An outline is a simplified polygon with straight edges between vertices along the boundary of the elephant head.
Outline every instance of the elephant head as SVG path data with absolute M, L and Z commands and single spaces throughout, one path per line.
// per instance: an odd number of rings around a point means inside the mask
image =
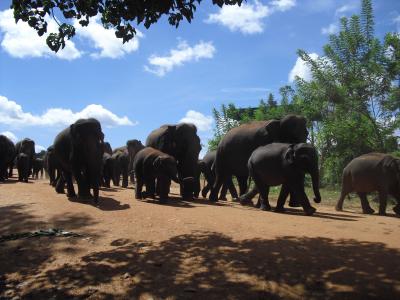
M 386 155 L 383 160 L 383 168 L 385 172 L 392 174 L 393 180 L 394 181 L 396 182 L 399 190 L 400 190 L 400 159 L 394 157 L 390 155 Z
M 110 143 L 106 142 L 104 142 L 103 145 L 103 152 L 108 154 L 111 155 L 112 155 L 112 149 Z
M 258 145 L 256 146 L 260 146 L 268 144 L 273 142 L 274 141 L 279 140 L 280 128 L 280 121 L 278 120 L 272 120 L 265 122 L 265 125 L 264 125 L 257 130 L 257 135 L 256 140 Z
M 313 146 L 303 143 L 299 143 L 301 144 L 290 145 L 288 149 L 285 154 L 285 159 L 289 164 L 294 166 L 295 168 L 303 171 L 311 175 L 313 189 L 315 197 L 314 200 L 317 204 L 321 202 L 321 196 L 319 190 L 319 178 L 318 155 L 316 150 Z
M 171 156 L 167 156 L 166 154 L 165 156 L 159 155 L 153 162 L 154 169 L 158 172 L 178 183 L 180 183 L 179 178 L 178 180 L 177 173 L 178 173 L 176 160 Z

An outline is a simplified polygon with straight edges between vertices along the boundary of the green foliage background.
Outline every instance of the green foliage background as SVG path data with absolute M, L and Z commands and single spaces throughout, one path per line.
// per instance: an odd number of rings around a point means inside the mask
M 362 0 L 361 13 L 348 18 L 342 18 L 340 32 L 329 37 L 329 43 L 323 47 L 323 56 L 313 59 L 303 50 L 298 50 L 298 55 L 311 68 L 312 80 L 306 81 L 297 77 L 293 86 L 284 86 L 279 90 L 280 98 L 279 105 L 271 93 L 266 100 L 261 100 L 258 107 L 238 108 L 232 103 L 222 106 L 220 110 L 212 109 L 215 122 L 214 138 L 209 141 L 209 151 L 217 148 L 219 142 L 227 131 L 241 124 L 255 120 L 278 119 L 289 113 L 301 114 L 307 118 L 310 133 L 309 142 L 319 150 L 322 185 L 334 185 L 338 183 L 343 169 L 348 162 L 359 155 L 374 151 L 400 155 L 399 138 L 394 132 L 400 128 L 400 34 L 388 32 L 382 42 L 374 36 L 374 20 L 371 0 Z

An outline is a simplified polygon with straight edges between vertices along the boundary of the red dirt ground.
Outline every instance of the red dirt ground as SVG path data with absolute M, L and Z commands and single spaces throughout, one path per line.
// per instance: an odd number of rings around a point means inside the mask
M 361 215 L 361 209 L 337 213 L 332 207 L 318 205 L 316 214 L 311 217 L 304 216 L 300 209 L 283 214 L 262 211 L 230 202 L 211 203 L 202 199 L 191 202 L 183 202 L 176 197 L 163 206 L 154 201 L 136 201 L 133 189 L 112 188 L 102 190 L 99 208 L 88 202 L 72 202 L 64 195 L 56 194 L 45 179 L 26 184 L 11 180 L 0 185 L 0 235 L 51 228 L 59 228 L 81 234 L 81 237 L 37 237 L 0 243 L 0 299 L 217 299 L 400 299 L 400 219 L 393 216 Z

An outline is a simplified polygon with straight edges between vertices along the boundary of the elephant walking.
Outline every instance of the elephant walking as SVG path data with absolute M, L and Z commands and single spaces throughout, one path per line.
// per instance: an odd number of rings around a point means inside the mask
M 43 178 L 44 160 L 41 158 L 34 158 L 32 169 L 32 176 L 34 179 L 38 179 L 40 173 L 40 178 Z
M 28 182 L 28 178 L 30 173 L 30 157 L 26 154 L 21 152 L 17 155 L 16 162 L 18 173 L 18 180 L 22 182 Z
M 8 168 L 13 166 L 14 161 L 15 157 L 15 148 L 14 144 L 9 138 L 4 135 L 0 135 L 0 181 L 3 181 L 9 177 L 9 175 Z
M 44 168 L 47 173 L 49 177 L 49 184 L 55 187 L 57 183 L 61 176 L 61 171 L 56 156 L 54 152 L 54 147 L 53 145 L 48 147 L 46 153 L 44 157 Z
M 288 195 L 298 200 L 307 215 L 312 215 L 316 210 L 312 207 L 304 190 L 304 186 L 305 172 L 311 175 L 316 204 L 320 202 L 321 198 L 319 190 L 319 181 L 318 158 L 317 152 L 313 146 L 303 143 L 297 144 L 273 143 L 257 148 L 251 155 L 248 162 L 249 173 L 254 181 L 256 188 L 240 197 L 241 202 L 247 203 L 256 193 L 253 191 L 259 191 L 260 195 L 261 209 L 266 211 L 271 209 L 268 199 L 269 187 L 272 186 L 282 185 L 281 191 L 277 202 L 276 211 L 284 211 L 284 205 Z
M 23 153 L 27 156 L 28 160 L 28 176 L 30 175 L 29 173 L 31 172 L 35 155 L 35 142 L 28 138 L 26 138 L 16 143 L 15 147 L 16 153 L 16 155 Z M 10 170 L 10 178 L 12 175 L 12 167 Z
M 54 152 L 62 172 L 62 177 L 57 181 L 56 191 L 60 193 L 64 192 L 64 180 L 67 184 L 67 196 L 72 198 L 76 196 L 72 181 L 73 175 L 78 185 L 78 196 L 85 198 L 91 197 L 89 189 L 93 188 L 93 195 L 95 203 L 97 203 L 99 194 L 99 187 L 101 179 L 102 170 L 102 157 L 104 149 L 103 143 L 104 137 L 100 124 L 96 119 L 90 118 L 88 119 L 80 119 L 59 133 L 56 137 L 54 143 Z
M 367 193 L 377 191 L 379 196 L 379 215 L 386 215 L 387 198 L 388 194 L 396 198 L 397 204 L 393 209 L 396 214 L 400 216 L 400 159 L 394 157 L 388 154 L 378 153 L 369 153 L 358 157 L 352 160 L 343 170 L 341 195 L 336 205 L 336 210 L 340 212 L 343 208 L 343 203 L 346 196 L 352 192 L 356 192 L 360 198 L 361 202 L 362 210 L 364 214 L 371 214 L 375 212 L 370 206 L 367 197 Z
M 184 199 L 189 200 L 193 199 L 194 187 L 193 182 L 197 172 L 198 172 L 198 157 L 201 150 L 200 139 L 197 134 L 197 129 L 194 124 L 186 123 L 181 123 L 176 125 L 164 125 L 150 133 L 146 141 L 146 146 L 155 148 L 174 157 L 177 162 L 178 174 L 180 181 L 182 195 Z
M 259 121 L 243 124 L 238 127 L 232 129 L 223 137 L 218 146 L 216 155 L 215 164 L 216 179 L 209 197 L 210 201 L 217 201 L 219 191 L 223 183 L 233 176 L 236 176 L 239 186 L 240 196 L 247 192 L 249 171 L 247 165 L 250 156 L 255 149 L 259 147 L 273 142 L 292 143 L 305 143 L 308 135 L 305 118 L 297 115 L 288 115 L 279 120 Z
M 156 190 L 155 183 L 156 179 L 157 181 L 159 191 L 160 202 L 165 202 L 168 197 L 170 182 L 172 180 L 179 183 L 177 175 L 177 161 L 171 156 L 151 147 L 146 147 L 137 153 L 133 165 L 136 178 L 135 197 L 137 199 L 141 199 L 147 197 L 154 199 Z M 141 193 L 143 185 L 146 185 L 146 194 Z
M 214 166 L 216 155 L 216 150 L 207 153 L 199 163 L 200 169 L 204 176 L 207 183 L 206 183 L 201 192 L 203 198 L 206 198 L 208 193 L 211 189 L 214 184 L 215 180 L 215 164 Z M 226 196 L 228 189 L 233 199 L 235 199 L 238 197 L 236 187 L 233 185 L 232 177 L 227 180 L 227 182 L 223 183 L 222 187 L 221 192 L 218 199 L 222 200 L 226 200 Z
M 128 187 L 129 165 L 129 154 L 126 146 L 125 146 L 114 149 L 113 153 L 111 157 L 113 168 L 113 178 L 112 176 L 114 186 L 119 186 L 120 184 L 121 174 L 122 176 L 122 187 L 126 188 Z

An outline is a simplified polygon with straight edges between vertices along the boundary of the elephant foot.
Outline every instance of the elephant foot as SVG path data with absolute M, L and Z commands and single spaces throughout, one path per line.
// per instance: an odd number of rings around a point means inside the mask
M 68 198 L 76 198 L 76 194 L 71 192 L 72 193 L 68 192 L 67 195 Z M 61 192 L 64 193 L 64 191 Z
M 375 210 L 370 207 L 369 208 L 363 209 L 363 214 L 374 214 Z
M 78 194 L 78 198 L 81 200 L 89 200 L 94 199 L 92 195 L 90 193 L 88 194 Z
M 136 193 L 135 195 L 135 199 L 139 200 L 143 199 L 142 193 Z
M 217 195 L 216 195 L 212 193 L 211 193 L 209 197 L 209 201 L 213 202 L 217 202 L 218 200 L 218 199 Z
M 227 198 L 225 197 L 219 197 L 218 200 L 227 201 Z
M 208 191 L 204 191 L 204 189 L 201 193 L 201 194 L 203 198 L 207 198 L 207 195 Z
M 379 211 L 378 215 L 379 214 L 381 216 L 386 216 L 386 211 Z
M 393 210 L 394 211 L 396 215 L 400 215 L 400 205 L 398 205 L 394 207 Z
M 293 199 L 290 199 L 289 204 L 290 207 L 301 207 L 301 204 L 299 203 L 300 202 Z
M 268 204 L 269 205 L 265 204 L 261 204 L 260 206 L 260 210 L 265 211 L 271 211 L 271 206 Z
M 274 211 L 278 213 L 283 213 L 287 210 L 283 207 L 275 207 Z
M 336 211 L 343 211 L 343 207 L 336 205 L 335 208 Z
M 316 211 L 317 210 L 313 207 L 309 207 L 311 208 L 308 208 L 304 210 L 305 214 L 305 215 L 309 216 L 313 215 Z
M 241 196 L 242 197 L 237 198 L 241 205 L 244 206 L 253 206 L 253 205 L 252 201 L 246 198 Z
M 160 197 L 159 202 L 161 204 L 166 204 L 168 201 L 168 197 Z

